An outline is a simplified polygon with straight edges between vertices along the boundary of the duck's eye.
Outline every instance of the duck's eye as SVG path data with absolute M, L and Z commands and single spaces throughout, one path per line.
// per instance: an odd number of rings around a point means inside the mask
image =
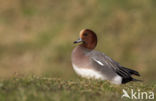
M 86 33 L 83 34 L 84 36 L 88 36 L 88 34 Z

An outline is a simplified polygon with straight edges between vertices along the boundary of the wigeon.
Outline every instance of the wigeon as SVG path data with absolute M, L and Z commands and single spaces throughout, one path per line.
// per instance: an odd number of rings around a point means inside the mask
M 94 48 L 96 47 L 97 43 L 97 38 L 96 33 L 89 29 L 85 29 L 80 31 L 80 38 L 76 41 L 73 43 L 81 43 L 81 44 L 75 47 L 72 52 L 72 62 L 73 68 L 76 73 L 82 77 L 88 78 L 92 78 L 104 80 L 107 80 L 114 84 L 124 84 L 131 81 L 142 81 L 133 78 L 132 75 L 140 76 L 140 74 L 136 71 L 125 67 L 120 65 L 119 63 L 115 61 L 111 58 L 105 55 L 105 54 L 98 51 L 95 51 Z

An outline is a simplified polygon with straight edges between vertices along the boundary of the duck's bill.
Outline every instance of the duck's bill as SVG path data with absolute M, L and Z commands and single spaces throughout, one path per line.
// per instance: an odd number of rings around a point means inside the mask
M 82 42 L 85 42 L 80 38 L 72 43 L 74 43 L 74 44 Z

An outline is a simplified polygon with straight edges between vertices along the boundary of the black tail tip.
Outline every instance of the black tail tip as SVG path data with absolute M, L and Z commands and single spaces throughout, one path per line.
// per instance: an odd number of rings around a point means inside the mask
M 139 74 L 140 73 L 136 71 L 134 74 L 134 75 L 138 76 L 142 76 Z
M 143 82 L 143 80 L 133 79 L 135 78 L 130 77 L 128 78 L 123 78 L 122 83 L 123 84 L 125 84 L 132 81 L 137 82 Z

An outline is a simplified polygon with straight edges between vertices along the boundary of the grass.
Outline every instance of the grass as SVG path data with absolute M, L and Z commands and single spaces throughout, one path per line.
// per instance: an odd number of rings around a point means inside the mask
M 121 98 L 122 93 L 122 89 L 126 89 L 129 93 L 129 89 L 133 89 L 135 90 L 140 89 L 140 91 L 151 91 L 156 92 L 156 84 L 152 84 L 150 85 L 142 83 L 136 83 L 132 82 L 125 85 L 113 85 L 106 81 L 91 80 L 83 79 L 80 78 L 76 80 L 64 80 L 56 78 L 42 77 L 32 76 L 28 76 L 30 77 L 14 77 L 7 80 L 2 80 L 0 83 L 0 101 L 74 101 L 87 101 L 85 100 L 94 101 L 113 101 L 116 99 L 117 101 L 121 100 L 126 101 L 130 101 L 130 99 L 126 98 Z

